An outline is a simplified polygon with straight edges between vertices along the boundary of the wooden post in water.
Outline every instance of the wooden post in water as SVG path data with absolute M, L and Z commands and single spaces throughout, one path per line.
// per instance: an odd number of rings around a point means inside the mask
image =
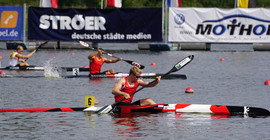
M 57 41 L 57 49 L 60 49 L 60 41 Z

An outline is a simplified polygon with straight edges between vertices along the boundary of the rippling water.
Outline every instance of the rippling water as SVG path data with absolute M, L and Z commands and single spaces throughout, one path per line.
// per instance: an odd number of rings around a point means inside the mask
M 180 114 L 170 113 L 148 114 L 128 114 L 120 116 L 88 114 L 83 112 L 38 112 L 34 113 L 22 112 L 2 112 L 0 115 L 0 139 L 118 139 L 227 139 L 269 139 L 270 135 L 270 117 L 262 118 L 216 116 L 205 114 Z M 217 104 L 260 107 L 270 109 L 269 99 L 270 95 L 270 87 L 264 85 L 264 81 L 270 80 L 270 60 L 270 52 L 216 52 L 194 51 L 173 51 L 171 52 L 131 52 L 127 53 L 123 52 L 116 52 L 114 55 L 139 62 L 145 65 L 144 72 L 155 72 L 164 73 L 168 71 L 180 60 L 189 55 L 194 55 L 195 57 L 193 61 L 177 73 L 186 74 L 188 79 L 184 80 L 175 79 L 169 80 L 162 80 L 159 85 L 153 88 L 146 88 L 136 94 L 134 100 L 149 97 L 159 103 Z M 28 72 L 6 71 L 6 75 L 17 75 L 38 76 L 30 78 L 0 78 L 0 104 L 1 108 L 29 108 L 84 107 L 84 96 L 94 96 L 98 99 L 100 107 L 114 102 L 111 90 L 117 79 L 112 79 L 90 80 L 86 78 L 76 78 L 72 79 L 58 78 L 44 78 L 44 72 Z M 81 66 L 88 65 L 87 55 L 91 52 L 87 50 L 41 50 L 27 61 L 34 65 L 45 66 L 49 65 L 56 66 Z M 130 65 L 124 62 L 120 62 L 115 64 L 104 64 L 103 70 L 111 68 L 117 71 L 128 72 Z M 10 50 L 0 50 L 0 55 L 4 58 L 0 59 L 2 66 L 6 66 L 8 61 Z M 194 94 L 185 94 L 186 87 L 191 87 L 195 90 Z M 151 62 L 155 62 L 157 66 L 150 66 Z M 70 55 L 73 51 L 76 55 Z M 219 60 L 224 57 L 224 61 Z M 146 79 L 146 81 L 151 81 L 151 79 Z M 73 74 L 68 72 L 67 75 Z

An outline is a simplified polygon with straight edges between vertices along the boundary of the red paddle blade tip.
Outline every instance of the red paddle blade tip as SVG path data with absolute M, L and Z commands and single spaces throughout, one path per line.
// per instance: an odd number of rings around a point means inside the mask
M 82 41 L 79 41 L 81 45 L 86 46 L 84 47 L 88 47 L 90 46 L 86 43 Z

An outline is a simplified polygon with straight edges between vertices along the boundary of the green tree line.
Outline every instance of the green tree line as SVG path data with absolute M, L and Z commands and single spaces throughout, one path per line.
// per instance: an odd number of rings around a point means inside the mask
M 234 8 L 235 4 L 235 0 L 182 0 L 181 8 L 182 7 L 198 7 L 213 8 L 211 7 L 220 8 Z M 59 8 L 100 8 L 101 6 L 101 0 L 59 0 L 59 5 L 58 3 Z M 145 8 L 162 7 L 162 1 L 164 0 L 122 0 L 122 8 Z M 28 6 L 33 6 L 38 7 L 40 2 L 40 0 L 0 0 L 0 5 L 3 6 L 21 6 L 25 3 Z M 257 8 L 269 8 L 270 6 L 270 0 L 257 0 Z M 104 2 L 105 4 L 105 0 L 103 0 Z M 107 8 L 111 8 L 113 7 L 109 7 Z

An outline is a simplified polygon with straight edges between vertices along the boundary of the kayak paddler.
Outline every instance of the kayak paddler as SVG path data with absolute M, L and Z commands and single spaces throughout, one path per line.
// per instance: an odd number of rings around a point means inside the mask
M 126 99 L 124 100 L 118 104 L 116 105 L 137 105 L 141 106 L 148 105 L 152 105 L 156 104 L 152 99 L 148 98 L 141 99 L 137 101 L 133 102 L 132 102 L 134 95 L 130 96 L 130 94 L 134 93 L 136 90 L 138 86 L 144 86 L 150 83 L 148 82 L 146 82 L 141 79 L 141 77 L 142 71 L 137 67 L 135 66 L 130 69 L 129 76 L 119 79 L 117 83 L 114 86 L 112 90 L 112 94 L 114 95 L 115 101 L 116 102 L 118 102 L 124 98 Z M 152 84 L 147 87 L 153 87 L 157 85 L 160 82 L 161 76 L 156 76 L 157 80 Z
M 110 69 L 103 72 L 101 72 L 102 65 L 105 63 L 103 62 L 108 63 L 115 63 L 119 61 L 123 60 L 123 58 L 113 59 L 109 59 L 102 57 L 104 53 L 104 50 L 101 48 L 99 48 L 96 52 L 89 55 L 88 58 L 90 62 L 89 63 L 89 70 L 90 74 L 115 74 L 116 72 L 114 70 Z
M 31 57 L 36 51 L 37 50 L 35 50 L 30 53 L 26 55 L 22 55 L 23 50 L 24 50 L 22 46 L 19 45 L 17 48 L 17 50 L 12 52 L 10 55 L 9 62 L 9 66 L 29 66 L 29 64 L 24 60 L 22 59 L 27 59 Z

